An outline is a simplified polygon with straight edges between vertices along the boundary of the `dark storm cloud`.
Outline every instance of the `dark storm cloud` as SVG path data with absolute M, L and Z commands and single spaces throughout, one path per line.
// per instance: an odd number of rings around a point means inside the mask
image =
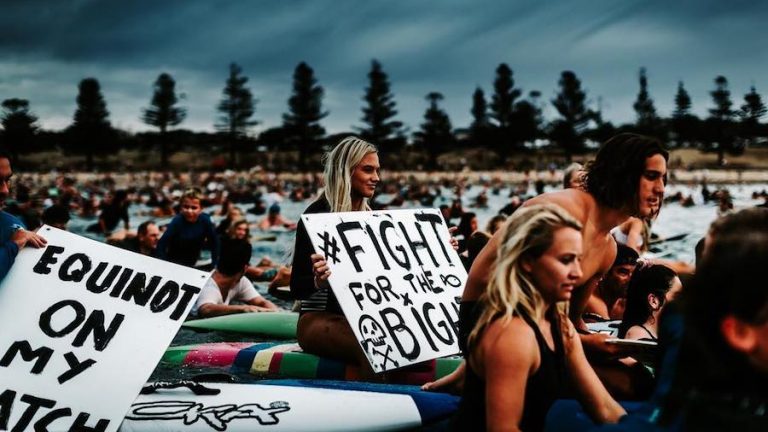
M 423 97 L 432 90 L 444 93 L 444 106 L 458 127 L 468 124 L 471 92 L 480 85 L 489 96 L 496 66 L 504 61 L 514 69 L 516 84 L 525 90 L 540 89 L 545 103 L 554 95 L 561 70 L 575 70 L 594 104 L 602 97 L 606 118 L 616 122 L 633 120 L 632 103 L 637 91 L 637 69 L 647 66 L 651 92 L 662 115 L 668 115 L 678 80 L 684 80 L 698 112 L 705 113 L 714 76 L 724 73 L 731 81 L 736 102 L 753 81 L 761 90 L 768 60 L 762 36 L 768 5 L 749 2 L 632 0 L 577 2 L 498 1 L 310 0 L 211 1 L 207 0 L 145 1 L 31 1 L 4 3 L 0 17 L 0 97 L 27 97 L 46 127 L 63 127 L 71 120 L 78 81 L 88 75 L 100 79 L 115 124 L 129 128 L 145 128 L 138 120 L 140 109 L 148 104 L 152 81 L 165 70 L 174 76 L 189 108 L 188 129 L 211 129 L 216 116 L 215 109 L 230 61 L 242 65 L 258 103 L 256 117 L 267 127 L 278 125 L 289 95 L 292 70 L 302 60 L 311 65 L 326 91 L 325 106 L 331 113 L 324 122 L 330 131 L 346 130 L 359 123 L 361 99 L 371 58 L 380 60 L 391 79 L 402 120 L 416 129 L 426 104 Z

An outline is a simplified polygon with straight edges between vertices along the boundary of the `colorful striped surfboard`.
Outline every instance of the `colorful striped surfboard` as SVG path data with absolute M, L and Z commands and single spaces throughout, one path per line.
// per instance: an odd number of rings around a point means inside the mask
M 167 350 L 161 361 L 165 366 L 208 367 L 225 369 L 236 374 L 249 374 L 261 377 L 272 377 L 360 381 L 360 371 L 358 366 L 302 352 L 298 344 L 281 344 L 273 342 L 255 343 L 230 343 L 224 342 L 172 347 Z M 388 376 L 393 383 L 419 385 L 443 377 L 457 368 L 461 360 L 457 357 L 432 360 L 390 372 Z

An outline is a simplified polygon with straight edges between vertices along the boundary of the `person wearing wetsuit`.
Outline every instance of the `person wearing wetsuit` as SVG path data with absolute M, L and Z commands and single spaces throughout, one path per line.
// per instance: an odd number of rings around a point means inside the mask
M 202 212 L 201 195 L 199 191 L 193 189 L 188 191 L 182 196 L 180 213 L 174 217 L 158 242 L 156 252 L 158 258 L 189 267 L 194 267 L 200 256 L 201 250 L 208 247 L 211 251 L 212 266 L 216 265 L 218 261 L 219 247 L 219 239 L 209 215 Z

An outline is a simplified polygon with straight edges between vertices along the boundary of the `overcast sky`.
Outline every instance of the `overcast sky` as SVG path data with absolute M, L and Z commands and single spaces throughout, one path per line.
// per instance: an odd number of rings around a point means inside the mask
M 325 91 L 324 108 L 331 113 L 322 122 L 328 133 L 347 131 L 360 124 L 363 91 L 372 59 L 379 59 L 390 79 L 401 121 L 416 131 L 428 102 L 423 97 L 434 90 L 444 95 L 443 105 L 456 128 L 470 123 L 471 94 L 478 85 L 490 96 L 496 66 L 504 61 L 513 69 L 516 86 L 526 92 L 539 89 L 547 106 L 545 113 L 548 120 L 556 116 L 550 104 L 562 70 L 572 70 L 580 78 L 594 109 L 601 99 L 604 118 L 617 124 L 635 120 L 632 104 L 638 92 L 637 75 L 640 67 L 647 67 L 650 91 L 660 115 L 669 116 L 678 81 L 683 80 L 692 98 L 695 112 L 702 116 L 711 105 L 710 92 L 716 75 L 727 76 L 736 106 L 753 84 L 760 93 L 768 91 L 768 41 L 765 36 L 768 3 L 751 1 L 696 0 L 670 2 L 655 0 L 538 1 L 434 0 L 277 0 L 225 1 L 203 0 L 104 1 L 88 0 L 5 0 L 0 8 L 0 100 L 13 97 L 28 99 L 43 128 L 59 129 L 71 124 L 79 80 L 93 76 L 100 81 L 113 125 L 132 131 L 149 129 L 138 118 L 151 99 L 152 83 L 162 71 L 172 74 L 189 115 L 181 128 L 212 131 L 230 61 L 241 65 L 257 102 L 255 118 L 262 123 L 253 132 L 280 125 L 290 92 L 293 69 L 300 61 L 308 62 Z

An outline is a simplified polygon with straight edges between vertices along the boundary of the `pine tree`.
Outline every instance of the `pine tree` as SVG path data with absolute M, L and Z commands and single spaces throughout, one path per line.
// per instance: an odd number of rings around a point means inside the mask
M 494 121 L 494 134 L 496 137 L 496 150 L 500 156 L 507 154 L 510 146 L 514 147 L 516 143 L 514 134 L 515 120 L 515 106 L 516 100 L 521 96 L 521 90 L 514 87 L 514 83 L 513 72 L 506 63 L 501 63 L 496 70 L 496 77 L 494 81 L 494 92 L 492 96 L 490 107 L 491 117 Z
M 287 135 L 289 143 L 294 147 L 299 149 L 300 159 L 299 163 L 301 168 L 305 168 L 307 154 L 315 153 L 320 151 L 319 145 L 325 133 L 324 129 L 320 124 L 320 120 L 329 114 L 322 110 L 322 102 L 324 91 L 315 78 L 313 69 L 302 61 L 295 69 L 293 77 L 293 92 L 288 101 L 289 112 L 283 115 L 283 127 Z
M 154 84 L 154 90 L 151 102 L 150 107 L 143 110 L 142 121 L 147 124 L 158 128 L 160 133 L 161 155 L 161 168 L 166 169 L 168 165 L 169 152 L 167 138 L 167 128 L 178 125 L 186 118 L 186 109 L 176 106 L 178 102 L 178 98 L 175 92 L 175 81 L 168 73 L 163 73 L 159 75 Z
M 74 115 L 74 120 L 69 130 L 74 146 L 75 151 L 86 155 L 87 170 L 94 170 L 94 154 L 105 154 L 115 150 L 114 131 L 109 120 L 109 113 L 97 79 L 93 78 L 85 78 L 79 84 L 79 92 L 77 98 L 77 108 Z
M 691 113 L 692 104 L 691 99 L 688 93 L 685 89 L 682 80 L 678 84 L 678 89 L 675 98 L 675 109 L 672 114 L 671 125 L 677 146 L 681 146 L 685 143 L 691 143 L 696 139 L 699 119 Z
M 719 76 L 715 78 L 715 89 L 709 93 L 713 100 L 715 107 L 710 109 L 709 110 L 710 115 L 714 118 L 725 121 L 732 120 L 735 113 L 731 108 L 733 104 L 730 98 L 730 92 L 728 89 L 728 80 L 723 76 Z
M 706 150 L 716 150 L 718 154 L 718 164 L 722 166 L 725 161 L 724 156 L 725 152 L 732 154 L 740 154 L 743 150 L 743 146 L 736 142 L 734 118 L 736 113 L 731 108 L 733 104 L 730 98 L 730 92 L 728 89 L 728 80 L 723 76 L 717 76 L 715 79 L 715 89 L 710 92 L 714 105 L 714 108 L 709 109 L 710 117 L 707 121 L 706 127 L 707 143 Z
M 678 89 L 675 98 L 675 110 L 673 113 L 673 117 L 680 118 L 689 115 L 692 105 L 691 99 L 688 93 L 685 89 L 682 80 L 678 84 Z
M 513 138 L 516 143 L 520 143 L 531 142 L 539 138 L 541 134 L 541 126 L 543 122 L 543 117 L 540 99 L 541 95 L 539 91 L 534 90 L 529 92 L 527 99 L 519 101 L 515 105 L 515 127 L 513 133 Z
M 403 123 L 392 119 L 397 115 L 396 104 L 390 89 L 390 85 L 387 74 L 383 72 L 381 65 L 378 61 L 373 60 L 368 74 L 369 85 L 365 90 L 365 94 L 363 98 L 365 105 L 362 109 L 363 113 L 362 121 L 366 126 L 362 128 L 357 128 L 363 138 L 379 146 L 380 149 L 385 150 L 389 147 L 396 147 L 402 139 L 403 131 Z
M 33 144 L 38 127 L 36 123 L 38 119 L 35 115 L 30 112 L 28 100 L 22 99 L 13 98 L 7 99 L 2 102 L 3 113 L 0 119 L 3 129 L 2 136 L 5 147 L 10 153 L 12 158 L 18 163 L 18 156 L 20 151 L 27 150 L 35 146 Z
M 741 135 L 751 143 L 754 143 L 755 139 L 759 133 L 759 121 L 767 112 L 766 106 L 763 102 L 760 94 L 756 92 L 754 84 L 750 89 L 750 92 L 744 95 L 744 104 L 742 104 L 739 114 L 742 120 L 741 125 Z
M 568 157 L 575 153 L 580 153 L 585 150 L 583 134 L 592 116 L 586 105 L 586 94 L 581 88 L 581 82 L 573 71 L 562 71 L 559 83 L 560 91 L 551 102 L 562 118 L 552 123 L 550 137 L 565 150 Z
M 469 129 L 470 137 L 470 141 L 475 145 L 486 145 L 489 138 L 489 129 L 490 127 L 487 104 L 483 90 L 478 86 L 473 93 L 472 100 L 472 106 L 470 112 L 472 116 L 472 122 Z
M 251 91 L 246 85 L 248 78 L 241 75 L 243 69 L 235 63 L 231 63 L 229 67 L 229 75 L 223 93 L 223 97 L 217 108 L 221 115 L 216 125 L 217 129 L 224 132 L 228 135 L 229 143 L 230 163 L 236 166 L 236 146 L 247 134 L 248 128 L 259 124 L 254 120 L 250 120 L 254 114 L 256 101 L 253 97 Z
M 426 97 L 429 105 L 424 115 L 424 123 L 421 124 L 421 130 L 415 134 L 417 143 L 425 149 L 429 155 L 429 163 L 431 168 L 437 168 L 437 156 L 442 152 L 452 147 L 454 142 L 454 137 L 452 133 L 452 126 L 449 117 L 445 111 L 439 107 L 439 102 L 443 99 L 443 95 L 437 92 L 431 92 Z
M 658 126 L 658 119 L 653 101 L 648 92 L 648 83 L 645 68 L 641 68 L 639 72 L 639 83 L 640 89 L 636 100 L 633 106 L 637 116 L 636 127 L 642 133 L 654 135 Z

